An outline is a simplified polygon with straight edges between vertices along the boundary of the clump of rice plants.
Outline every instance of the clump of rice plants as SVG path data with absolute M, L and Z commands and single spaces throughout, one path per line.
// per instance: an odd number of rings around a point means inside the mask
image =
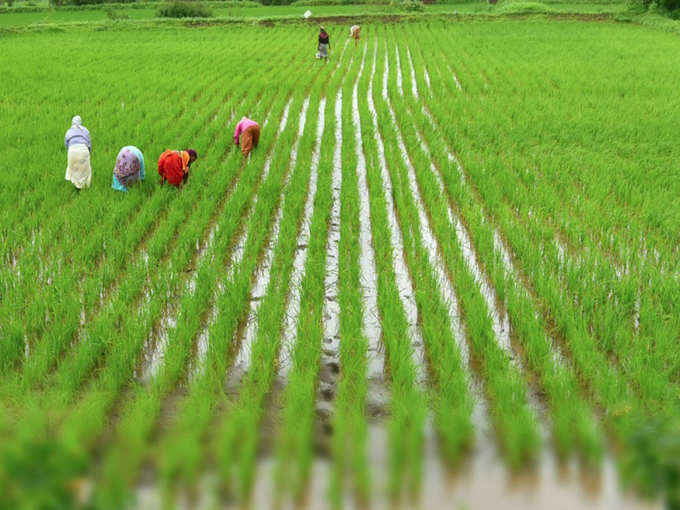
M 160 7 L 157 11 L 157 16 L 164 18 L 206 18 L 212 16 L 212 11 L 210 8 L 199 2 L 191 1 L 172 1 Z

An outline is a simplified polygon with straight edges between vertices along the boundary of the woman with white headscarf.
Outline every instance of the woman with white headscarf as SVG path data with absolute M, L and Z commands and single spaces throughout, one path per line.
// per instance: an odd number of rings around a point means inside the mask
M 88 129 L 82 125 L 81 116 L 77 115 L 72 120 L 72 125 L 65 135 L 64 142 L 68 152 L 68 163 L 66 171 L 65 179 L 71 181 L 77 189 L 81 189 L 85 187 L 90 187 L 91 181 L 91 167 L 90 163 L 91 139 Z

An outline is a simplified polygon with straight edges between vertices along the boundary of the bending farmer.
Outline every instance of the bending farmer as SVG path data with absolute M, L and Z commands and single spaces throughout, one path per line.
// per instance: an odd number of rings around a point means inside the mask
M 145 179 L 145 171 L 144 158 L 142 153 L 136 146 L 126 146 L 121 149 L 117 157 L 113 172 L 112 184 L 112 188 L 120 191 L 127 192 L 129 187 L 140 181 Z
M 77 115 L 72 118 L 72 126 L 67 131 L 65 135 L 64 142 L 68 152 L 68 159 L 65 179 L 71 182 L 77 189 L 81 189 L 85 187 L 90 187 L 91 183 L 91 166 L 90 162 L 91 142 L 90 134 L 87 128 L 82 125 L 81 117 Z
M 236 145 L 239 145 L 239 137 L 241 138 L 240 143 L 242 152 L 244 157 L 247 157 L 250 153 L 253 147 L 257 147 L 260 135 L 260 128 L 258 123 L 244 116 L 237 124 L 234 134 L 234 141 Z
M 158 170 L 161 180 L 161 186 L 166 181 L 173 186 L 180 188 L 182 184 L 188 180 L 190 166 L 197 158 L 197 153 L 192 149 L 187 149 L 182 151 L 168 150 L 164 151 L 159 158 L 158 163 Z

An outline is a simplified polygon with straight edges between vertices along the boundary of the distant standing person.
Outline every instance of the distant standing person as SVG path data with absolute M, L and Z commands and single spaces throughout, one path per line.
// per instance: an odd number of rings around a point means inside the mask
M 320 27 L 320 32 L 318 38 L 318 47 L 317 58 L 326 60 L 327 62 L 328 56 L 328 51 L 330 48 L 330 41 L 328 33 L 325 31 L 324 27 Z
M 191 149 L 180 150 L 182 151 L 172 150 L 166 150 L 160 156 L 158 162 L 158 171 L 161 181 L 162 186 L 166 181 L 173 186 L 179 188 L 188 181 L 190 165 L 197 159 L 197 154 L 195 150 Z
M 350 27 L 350 37 L 352 37 L 355 41 L 355 47 L 357 46 L 360 38 L 360 33 L 361 27 L 358 25 L 354 25 Z
M 237 124 L 234 134 L 234 141 L 236 145 L 239 145 L 239 136 L 240 138 L 240 144 L 242 153 L 244 157 L 247 157 L 250 153 L 253 147 L 257 147 L 260 135 L 260 127 L 258 123 L 244 116 Z
M 64 142 L 68 152 L 67 168 L 66 170 L 65 179 L 71 182 L 79 190 L 85 187 L 89 188 L 91 184 L 91 165 L 90 161 L 91 145 L 91 137 L 88 129 L 82 125 L 81 116 L 77 115 L 72 118 L 72 126 L 67 131 L 65 135 Z
M 121 149 L 117 157 L 113 172 L 112 184 L 112 188 L 120 191 L 127 192 L 129 187 L 140 181 L 145 180 L 145 167 L 143 154 L 136 146 L 126 146 Z

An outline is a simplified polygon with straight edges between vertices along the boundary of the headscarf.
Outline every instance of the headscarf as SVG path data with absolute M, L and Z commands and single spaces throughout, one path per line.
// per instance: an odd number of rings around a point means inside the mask
M 72 128 L 82 129 L 82 121 L 80 116 L 78 115 L 77 115 L 72 118 Z
M 195 150 L 191 149 L 186 149 L 186 152 L 189 154 L 190 158 L 194 160 L 197 159 L 197 153 Z
M 320 32 L 322 33 L 326 33 L 325 29 L 322 25 L 320 28 Z
M 128 187 L 139 179 L 140 169 L 140 162 L 136 154 L 135 154 L 129 149 L 124 149 L 119 152 L 114 169 L 114 174 L 122 186 Z

